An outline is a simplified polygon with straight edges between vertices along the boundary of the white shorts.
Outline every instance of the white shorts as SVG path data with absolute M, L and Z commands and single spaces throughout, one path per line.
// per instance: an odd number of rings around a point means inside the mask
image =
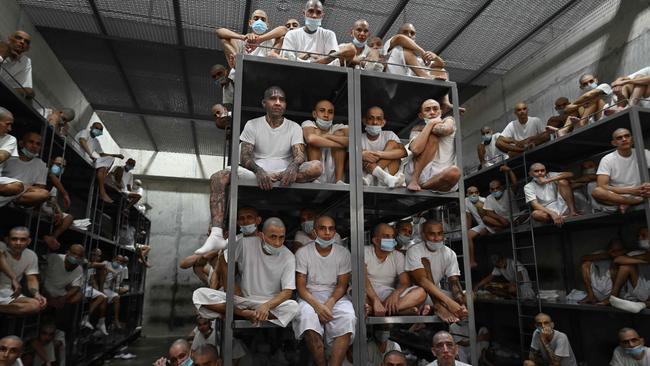
M 226 302 L 226 292 L 203 287 L 195 290 L 192 297 L 194 305 L 201 316 L 208 319 L 214 319 L 222 315 L 203 306 L 208 305 L 221 304 Z M 293 300 L 287 300 L 269 311 L 278 319 L 269 319 L 269 321 L 282 327 L 286 327 L 293 319 L 298 311 L 298 304 Z M 254 310 L 261 305 L 268 301 L 268 299 L 257 298 L 253 297 L 246 298 L 234 295 L 235 306 L 241 309 L 249 309 Z
M 114 299 L 119 297 L 119 295 L 117 293 L 110 289 L 105 289 L 104 288 L 103 293 L 108 299 L 108 303 L 112 303 Z
M 56 214 L 55 213 L 52 206 L 50 204 L 46 203 L 41 206 L 41 208 L 42 212 L 47 215 L 49 216 L 53 216 Z M 63 219 L 69 216 L 69 214 L 64 212 L 62 212 L 62 217 Z
M 593 292 L 598 301 L 602 301 L 606 299 L 610 296 L 612 290 L 613 284 L 611 277 L 609 273 L 602 275 L 600 275 L 592 262 L 590 270 L 590 279 Z
M 113 165 L 115 158 L 111 156 L 103 156 L 105 157 L 100 157 L 96 159 L 94 165 L 96 170 L 97 169 L 102 168 L 106 168 L 108 169 Z
M 90 286 L 87 286 L 85 290 L 85 297 L 87 298 L 94 299 L 98 297 L 107 297 L 105 294 Z
M 640 301 L 642 302 L 650 300 L 650 280 L 647 279 L 641 276 L 640 275 L 637 282 L 637 286 L 632 289 L 631 290 L 628 295 L 628 299 L 635 301 Z
M 24 297 L 26 297 L 22 295 L 18 295 L 18 297 L 14 298 L 10 297 L 14 292 L 11 288 L 11 287 L 3 289 L 0 289 L 0 305 L 7 305 L 20 298 Z
M 238 178 L 242 180 L 254 180 L 256 183 L 256 178 L 255 173 L 241 166 L 239 166 L 237 170 Z M 231 167 L 227 167 L 224 170 L 231 172 Z
M 331 345 L 334 339 L 349 333 L 351 334 L 350 341 L 351 345 L 355 335 L 356 317 L 353 306 L 348 296 L 344 296 L 337 301 L 332 310 L 333 316 L 333 320 L 323 325 L 320 322 L 318 316 L 310 304 L 302 299 L 298 300 L 299 311 L 293 322 L 293 329 L 296 339 L 301 339 L 305 331 L 310 330 L 317 332 L 324 340 L 327 345 Z M 332 291 L 313 291 L 312 295 L 323 304 L 329 297 Z
M 477 233 L 481 233 L 484 229 L 485 230 L 489 233 L 494 233 L 495 231 L 494 229 L 488 226 L 483 223 L 481 223 L 469 229 Z
M 568 211 L 568 207 L 566 203 L 562 197 L 558 194 L 557 199 L 557 200 L 550 203 L 546 206 L 545 207 L 558 215 L 562 216 L 563 215 Z
M 395 290 L 394 288 L 384 286 L 380 285 L 374 285 L 373 283 L 373 288 L 374 288 L 377 295 L 379 297 L 381 301 L 385 301 L 387 297 L 391 295 Z M 411 291 L 419 287 L 417 286 L 411 286 L 404 290 L 400 296 L 401 299 Z
M 454 166 L 455 165 L 440 166 L 431 160 L 423 169 L 418 180 L 418 184 L 422 185 L 423 184 L 430 179 L 444 171 L 446 169 Z M 410 183 L 414 169 L 414 164 L 412 160 L 410 163 L 406 165 L 404 171 L 406 180 L 406 184 L 410 184 Z M 458 183 L 453 188 L 446 192 L 453 192 L 458 190 Z M 445 191 L 440 193 L 446 193 Z

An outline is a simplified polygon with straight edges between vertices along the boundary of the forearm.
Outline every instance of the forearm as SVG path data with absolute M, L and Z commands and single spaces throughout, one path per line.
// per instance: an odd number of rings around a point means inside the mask
M 339 144 L 342 147 L 348 147 L 349 145 L 349 138 L 347 135 L 343 136 L 333 135 L 329 134 L 324 136 L 325 137 L 329 140 Z
M 31 275 L 27 276 L 27 281 L 28 289 L 29 291 L 32 296 L 37 296 L 35 295 L 39 294 L 40 288 L 39 282 L 37 277 L 35 276 L 37 275 Z
M 44 349 L 42 345 L 39 341 L 35 339 L 31 342 L 31 346 L 34 351 L 39 358 L 43 361 L 43 365 L 46 362 L 52 361 L 53 360 L 49 360 L 48 356 Z
M 366 271 L 365 280 L 366 292 L 366 296 L 371 304 L 373 302 L 376 301 L 380 301 L 380 300 L 374 289 Z
M 296 168 L 300 166 L 305 160 L 305 145 L 303 144 L 297 144 L 292 146 L 292 153 L 293 159 L 291 164 L 295 165 Z
M 564 179 L 569 179 L 573 178 L 574 174 L 571 172 L 562 172 L 556 176 L 553 177 L 549 179 L 548 178 L 548 182 L 555 182 Z
M 298 294 L 301 299 L 305 301 L 313 307 L 311 308 L 315 308 L 320 304 L 322 304 L 319 300 L 314 297 L 304 285 L 302 286 L 296 284 Z
M 617 187 L 608 184 L 604 185 L 598 185 L 604 189 L 618 194 L 628 194 L 632 195 L 637 196 L 636 191 L 636 187 Z
M 575 100 L 572 104 L 580 106 L 581 105 L 595 98 L 599 97 L 602 92 L 600 89 L 595 89 L 581 95 L 578 99 Z
M 442 123 L 435 124 L 432 129 L 432 133 L 435 135 L 442 137 L 451 135 L 454 131 L 455 130 L 453 122 L 453 119 L 449 118 L 445 118 L 444 122 Z
M 241 149 L 241 165 L 247 169 L 253 172 L 257 172 L 263 168 L 258 166 L 255 162 L 254 155 L 254 145 L 244 142 L 243 141 Z
M 640 258 L 637 256 L 619 256 L 614 259 L 614 263 L 618 264 L 619 265 L 626 265 L 643 264 L 647 263 L 644 259 Z
M 449 301 L 453 301 L 441 290 L 430 280 L 429 280 L 425 274 L 425 270 L 421 269 L 414 272 L 423 272 L 421 273 L 414 274 L 414 281 L 417 285 L 421 287 L 431 296 L 432 300 L 436 301 L 437 300 L 441 302 L 446 303 Z
M 273 309 L 275 308 L 284 302 L 290 299 L 291 299 L 292 293 L 293 291 L 289 289 L 285 289 L 281 291 L 274 297 L 266 303 L 269 307 L 269 309 Z
M 327 137 L 324 136 L 312 135 L 307 142 L 311 146 L 322 148 L 341 148 L 346 146 L 328 137 L 332 135 L 326 135 Z
M 287 27 L 282 26 L 278 26 L 272 30 L 258 37 L 258 42 L 260 43 L 264 42 L 268 40 L 277 39 L 285 36 L 288 31 Z
M 237 33 L 226 28 L 220 28 L 215 31 L 218 38 L 224 40 L 238 39 L 239 40 L 245 40 L 246 38 L 244 35 Z
M 630 79 L 625 82 L 629 84 L 637 85 L 641 86 L 650 85 L 650 76 L 646 76 L 644 77 L 639 77 L 634 79 Z
M 93 152 L 94 151 L 91 151 L 87 144 L 86 140 L 84 139 L 79 139 L 79 143 L 84 150 L 88 155 L 92 156 Z
M 477 283 L 474 288 L 475 291 L 479 289 L 492 281 L 493 276 L 494 275 L 490 274 Z
M 348 282 L 339 280 L 332 294 L 328 300 L 332 300 L 335 303 L 341 298 L 346 295 L 347 292 Z
M 381 159 L 390 160 L 395 160 L 400 159 L 406 156 L 408 156 L 404 147 L 400 146 L 386 151 L 379 151 L 375 152 L 380 156 Z
M 433 129 L 436 123 L 430 123 L 425 125 L 418 135 L 410 142 L 409 146 L 409 150 L 415 154 L 418 155 L 422 153 L 426 147 L 426 144 Z
M 0 256 L 0 272 L 4 273 L 11 281 L 14 281 L 16 277 L 13 271 L 9 265 L 7 261 L 5 256 L 8 255 L 5 253 L 1 253 Z
M 411 50 L 420 56 L 424 54 L 425 50 L 409 37 L 402 35 L 395 35 L 391 40 L 390 49 L 391 49 L 397 46 L 401 46 L 402 48 Z
M 52 174 L 49 174 L 49 177 L 52 184 L 62 195 L 68 195 L 68 194 L 65 188 L 62 184 L 59 178 Z

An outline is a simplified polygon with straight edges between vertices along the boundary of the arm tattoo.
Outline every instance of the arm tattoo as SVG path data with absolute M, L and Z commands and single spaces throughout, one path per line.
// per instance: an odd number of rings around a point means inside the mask
M 292 148 L 293 164 L 295 164 L 297 168 L 298 167 L 305 161 L 305 145 L 303 144 L 297 144 L 292 146 Z
M 451 290 L 453 299 L 457 302 L 461 304 L 465 304 L 465 298 L 463 294 L 462 288 L 459 281 L 458 277 L 454 276 L 455 277 L 451 277 L 448 279 L 450 290 Z
M 254 145 L 246 142 L 242 142 L 241 149 L 241 160 L 240 165 L 254 172 L 258 172 L 256 171 L 261 168 L 255 163 L 254 154 Z

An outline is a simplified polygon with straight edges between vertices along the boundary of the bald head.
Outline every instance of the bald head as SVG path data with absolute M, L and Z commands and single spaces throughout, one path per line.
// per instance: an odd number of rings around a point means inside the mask
M 545 168 L 544 164 L 540 163 L 533 163 L 529 168 L 529 173 L 532 173 L 537 170 L 544 169 L 545 171 Z
M 331 216 L 323 215 L 324 216 L 320 216 L 315 220 L 315 224 L 316 228 L 320 223 L 321 225 L 328 224 L 334 225 L 335 221 Z
M 304 10 L 307 11 L 314 8 L 320 9 L 322 10 L 323 9 L 323 5 L 321 1 L 317 0 L 308 0 L 305 4 Z
M 617 136 L 625 134 L 631 134 L 631 133 L 628 129 L 624 128 L 617 128 L 612 134 L 612 139 L 615 140 L 616 140 Z
M 416 34 L 415 26 L 411 23 L 404 23 L 399 29 L 398 33 L 406 36 L 412 39 L 414 39 Z
M 8 38 L 8 44 L 11 55 L 15 57 L 19 56 L 23 53 L 28 51 L 30 48 L 32 38 L 26 31 L 19 30 L 12 33 Z
M 284 91 L 280 87 L 276 86 L 272 86 L 268 88 L 267 88 L 264 93 L 264 100 L 269 100 L 275 97 L 279 96 L 286 99 L 286 95 Z
M 0 121 L 9 119 L 13 120 L 13 114 L 7 109 L 3 107 L 0 107 Z
M 82 257 L 85 252 L 85 250 L 83 246 L 79 244 L 74 244 L 70 246 L 69 251 L 69 252 L 77 254 L 80 254 Z
M 263 18 L 262 20 L 266 22 L 268 19 L 267 13 L 263 10 L 259 9 L 256 9 L 251 15 L 251 20 L 258 20 L 255 18 Z
M 0 341 L 0 365 L 13 366 L 18 358 L 21 356 L 23 349 L 23 341 L 18 337 L 14 335 L 4 336 Z
M 407 360 L 404 354 L 400 351 L 396 350 L 394 350 L 387 352 L 384 356 L 382 366 L 407 366 Z
M 281 219 L 280 219 L 276 217 L 270 217 L 264 221 L 263 227 L 262 231 L 267 232 L 271 227 L 276 228 L 285 229 L 285 226 Z
M 353 27 L 355 28 L 359 26 L 363 26 L 365 25 L 366 29 L 369 25 L 369 22 L 367 20 L 363 19 L 359 19 L 354 22 Z
M 373 231 L 373 238 L 377 238 L 381 239 L 384 235 L 385 234 L 392 234 L 394 237 L 394 231 L 393 227 L 385 223 L 381 223 L 377 225 L 376 225 Z
M 216 366 L 219 359 L 218 350 L 214 345 L 208 344 L 202 344 L 192 351 L 192 356 L 194 365 L 201 366 Z
M 534 319 L 536 324 L 541 324 L 550 323 L 552 322 L 552 318 L 548 314 L 539 312 Z

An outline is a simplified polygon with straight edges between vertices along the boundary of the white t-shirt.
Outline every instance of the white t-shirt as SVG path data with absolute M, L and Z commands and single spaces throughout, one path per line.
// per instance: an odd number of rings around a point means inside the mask
M 538 184 L 535 180 L 533 180 L 524 186 L 524 191 L 527 204 L 535 200 L 540 204 L 545 207 L 554 202 L 558 199 L 558 188 L 556 182 L 549 183 L 542 185 Z M 553 178 L 561 174 L 557 172 L 549 172 L 546 178 Z
M 401 348 L 399 344 L 393 341 L 389 340 L 386 341 L 386 350 L 382 353 L 379 349 L 377 342 L 371 340 L 367 342 L 367 345 L 368 365 L 381 365 L 383 361 L 384 355 L 389 352 L 394 350 L 401 351 Z
M 626 355 L 622 348 L 619 345 L 614 351 L 612 358 L 609 364 L 611 366 L 650 366 L 650 347 L 645 347 L 645 355 L 643 359 L 639 360 L 634 359 Z
M 13 178 L 21 181 L 27 187 L 35 184 L 40 185 L 46 185 L 48 169 L 45 163 L 40 158 L 36 157 L 28 161 L 24 161 L 17 157 L 12 157 L 5 162 L 3 170 L 3 176 Z
M 502 136 L 510 138 L 519 141 L 523 140 L 529 137 L 535 136 L 544 132 L 545 132 L 545 123 L 538 118 L 529 116 L 527 121 L 525 124 L 521 124 L 518 120 L 511 121 L 501 133 Z
M 455 137 L 457 129 L 455 119 L 448 117 L 443 120 L 445 123 L 448 119 L 452 121 L 453 131 L 450 135 L 438 137 L 438 151 L 433 160 L 434 164 L 440 167 L 448 167 L 456 164 L 455 143 Z
M 403 254 L 396 250 L 391 251 L 382 263 L 376 255 L 374 245 L 366 245 L 364 248 L 364 259 L 367 269 L 369 279 L 373 287 L 384 287 L 395 288 L 399 278 L 399 275 L 405 271 L 405 258 Z
M 632 148 L 632 154 L 628 157 L 624 157 L 619 154 L 618 151 L 614 151 L 604 156 L 601 160 L 596 175 L 606 175 L 610 177 L 609 184 L 610 186 L 619 187 L 626 187 L 637 186 L 641 184 L 641 179 L 639 173 L 636 155 L 636 149 Z M 646 149 L 645 152 L 646 162 L 650 168 L 650 151 Z
M 554 330 L 553 338 L 551 340 L 549 346 L 556 356 L 561 357 L 560 366 L 578 366 L 568 338 L 565 334 L 557 330 Z M 531 349 L 539 351 L 543 360 L 550 362 L 550 360 L 540 341 L 540 333 L 535 330 L 531 344 Z
M 628 76 L 631 80 L 632 79 L 639 77 L 646 77 L 650 76 L 650 66 L 647 66 L 633 73 Z
M 466 212 L 471 214 L 475 221 L 477 225 L 479 225 L 483 223 L 482 219 L 479 214 L 477 209 L 474 203 L 472 203 L 469 199 L 469 197 L 465 197 L 465 202 Z M 481 202 L 485 205 L 486 198 L 482 197 L 479 196 L 479 202 Z
M 506 267 L 502 268 L 494 267 L 491 275 L 496 276 L 501 276 L 511 283 L 515 283 L 517 280 L 516 274 L 518 272 L 522 273 L 522 281 L 528 282 L 529 281 L 528 273 L 525 267 L 521 263 L 517 262 L 515 267 L 515 260 L 508 258 L 506 260 Z
M 290 31 L 286 33 L 283 43 L 283 48 L 289 50 L 294 50 L 303 53 L 316 53 L 320 55 L 311 55 L 310 60 L 316 60 L 328 54 L 332 51 L 338 51 L 338 44 L 335 33 L 333 31 L 320 27 L 313 34 L 307 33 L 302 27 Z M 287 51 L 282 51 L 283 56 L 291 60 L 301 61 L 295 52 Z
M 256 47 L 253 49 L 247 49 L 245 41 L 241 40 L 235 40 L 236 51 L 237 53 L 258 56 L 265 57 L 272 51 L 270 47 L 273 47 L 275 42 L 274 40 L 270 40 L 264 41 L 259 45 L 263 47 Z
M 5 243 L 0 240 L 0 251 L 4 252 L 6 260 L 16 277 L 16 281 L 20 282 L 24 276 L 31 275 L 35 275 L 39 274 L 37 255 L 30 249 L 24 249 L 19 260 L 16 260 L 10 253 Z M 11 282 L 7 276 L 4 273 L 0 272 L 0 290 L 11 288 Z
M 241 275 L 241 279 L 240 284 L 242 292 L 245 297 L 256 297 L 262 299 L 271 299 L 283 290 L 288 289 L 295 290 L 295 258 L 291 251 L 284 246 L 281 247 L 281 251 L 279 255 L 268 255 L 264 253 L 261 244 L 263 240 L 256 236 L 244 237 L 236 244 L 235 256 Z
M 500 161 L 499 158 L 500 156 L 502 160 L 508 159 L 508 155 L 499 149 L 496 145 L 497 140 L 502 134 L 498 132 L 493 134 L 492 138 L 489 144 L 485 146 L 485 151 L 484 162 L 482 162 L 483 167 L 488 167 Z
M 423 257 L 429 260 L 433 283 L 440 287 L 440 282 L 443 278 L 447 278 L 451 276 L 460 276 L 460 271 L 456 254 L 451 248 L 444 246 L 440 249 L 434 252 L 429 250 L 424 241 L 412 246 L 407 250 L 406 259 L 405 270 L 410 272 L 419 269 L 424 268 L 422 261 Z
M 298 144 L 304 144 L 302 129 L 297 123 L 285 118 L 282 124 L 276 128 L 271 128 L 264 116 L 247 121 L 240 137 L 240 140 L 254 145 L 255 163 L 268 172 L 277 172 L 284 171 L 293 160 L 292 147 Z
M 315 242 L 312 242 L 297 251 L 296 256 L 296 272 L 307 275 L 307 284 L 306 286 L 309 291 L 325 291 L 332 292 L 336 286 L 337 282 L 338 276 L 352 272 L 350 252 L 345 247 L 338 245 L 332 245 L 330 253 L 325 257 L 321 256 L 317 251 Z
M 104 261 L 103 263 L 106 268 L 106 272 L 104 286 L 105 289 L 113 289 L 119 284 L 116 280 L 115 282 L 114 279 L 117 280 L 119 273 L 120 272 L 116 273 L 111 272 L 111 270 L 115 271 L 119 271 L 112 267 L 112 261 Z
M 331 148 L 321 148 L 321 158 L 320 160 L 324 168 L 323 173 L 319 179 L 320 183 L 335 183 L 335 166 L 333 158 L 331 154 Z M 336 131 L 346 129 L 349 127 L 344 124 L 332 124 L 328 130 L 324 133 L 330 134 L 334 134 Z M 315 128 L 321 131 L 315 122 L 310 120 L 307 120 L 302 123 L 301 128 Z
M 98 153 L 102 153 L 104 152 L 102 148 L 100 143 L 97 138 L 91 136 L 90 132 L 91 131 L 87 128 L 78 132 L 76 136 L 75 137 L 75 141 L 79 141 L 82 137 L 86 142 L 90 151 Z
M 65 258 L 64 254 L 51 253 L 46 256 L 47 264 L 43 277 L 44 281 L 44 289 L 52 296 L 58 297 L 65 295 L 67 286 L 76 287 L 81 287 L 83 283 L 83 271 L 81 266 L 78 266 L 71 271 L 67 271 L 64 264 Z
M 8 152 L 11 156 L 6 160 L 10 160 L 12 156 L 13 157 L 19 157 L 17 146 L 17 141 L 15 137 L 9 134 L 5 134 L 5 135 L 0 137 L 0 150 Z M 0 176 L 2 176 L 4 166 L 5 162 L 0 163 Z
M 505 190 L 502 196 L 499 200 L 495 199 L 493 195 L 487 196 L 484 205 L 484 210 L 489 211 L 493 211 L 498 215 L 505 218 L 509 218 L 510 214 L 510 205 L 509 190 Z M 514 206 L 515 210 L 514 215 L 518 214 L 519 210 L 515 202 Z
M 455 360 L 454 362 L 454 366 L 470 366 L 472 365 L 468 364 Z M 435 360 L 434 361 L 426 365 L 427 366 L 438 366 L 438 362 L 439 361 Z
M 126 169 L 125 169 L 122 176 L 122 184 L 124 185 L 124 189 L 127 190 L 129 186 L 132 188 L 133 188 L 133 173 L 132 175 L 131 171 L 126 171 Z
M 32 65 L 31 60 L 28 56 L 21 55 L 17 60 L 11 57 L 7 57 L 2 64 L 2 70 L 0 72 L 0 76 L 7 84 L 11 88 L 17 87 L 16 82 L 17 82 L 22 86 L 26 88 L 33 88 L 32 75 Z M 8 71 L 13 77 L 6 75 Z
M 212 330 L 210 334 L 207 338 L 198 330 L 198 326 L 194 328 L 194 333 L 195 335 L 192 342 L 191 346 L 191 350 L 194 351 L 200 346 L 208 344 L 212 345 L 216 347 L 221 346 L 216 344 L 216 331 L 214 328 L 214 324 L 213 322 Z
M 376 140 L 370 140 L 365 132 L 362 135 L 361 142 L 362 146 L 362 150 L 366 151 L 383 151 L 389 141 L 394 141 L 401 144 L 401 141 L 397 135 L 393 131 L 387 130 L 382 130 L 380 134 Z

